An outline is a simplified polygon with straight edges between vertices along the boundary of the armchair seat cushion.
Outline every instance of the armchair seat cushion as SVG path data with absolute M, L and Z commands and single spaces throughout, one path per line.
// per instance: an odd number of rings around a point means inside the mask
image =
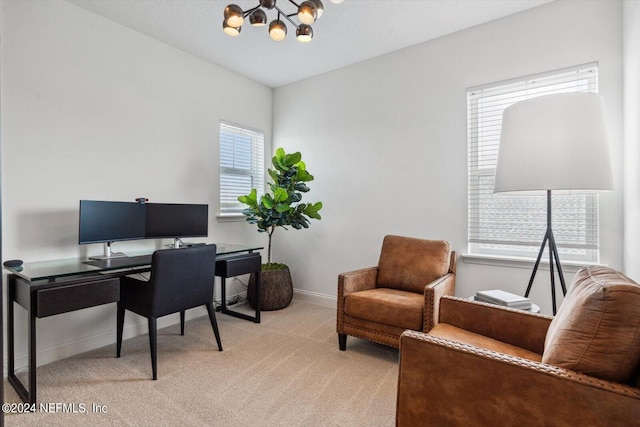
M 429 335 L 449 340 L 474 346 L 484 349 L 522 358 L 537 362 L 541 362 L 542 355 L 536 353 L 513 345 L 496 340 L 486 336 L 475 333 L 444 323 L 440 323 L 429 331 Z
M 349 294 L 345 297 L 344 312 L 346 315 L 378 323 L 390 325 L 405 329 L 422 330 L 423 324 L 424 295 L 420 293 L 409 292 L 395 289 L 383 288 L 376 288 L 368 290 Z

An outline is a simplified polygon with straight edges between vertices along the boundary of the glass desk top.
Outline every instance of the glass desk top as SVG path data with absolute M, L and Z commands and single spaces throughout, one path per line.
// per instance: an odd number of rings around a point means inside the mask
M 87 273 L 94 273 L 102 271 L 106 272 L 126 268 L 133 268 L 145 266 L 150 264 L 151 260 L 152 251 L 146 251 L 142 252 L 131 252 L 125 257 L 119 257 L 102 261 L 90 260 L 86 258 L 75 258 L 28 263 L 24 263 L 22 266 L 13 268 L 3 267 L 8 271 L 29 281 L 43 280 L 46 279 L 52 280 L 57 278 L 81 275 Z M 222 256 L 245 252 L 250 252 L 259 250 L 264 248 L 262 246 L 252 245 L 243 245 L 221 243 L 217 245 L 217 256 Z

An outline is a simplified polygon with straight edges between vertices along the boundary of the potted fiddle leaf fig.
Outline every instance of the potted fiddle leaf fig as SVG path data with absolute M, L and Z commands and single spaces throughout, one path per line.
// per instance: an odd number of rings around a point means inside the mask
M 307 170 L 300 152 L 287 154 L 282 148 L 278 148 L 272 160 L 273 168 L 267 170 L 272 181 L 268 184 L 270 191 L 258 198 L 256 188 L 247 195 L 241 196 L 237 199 L 248 207 L 242 211 L 248 222 L 257 226 L 258 232 L 266 233 L 268 237 L 267 263 L 262 264 L 260 300 L 261 310 L 276 310 L 288 306 L 293 296 L 293 288 L 289 268 L 285 264 L 272 262 L 271 253 L 273 235 L 277 228 L 282 228 L 286 230 L 290 227 L 297 229 L 309 228 L 310 219 L 320 220 L 321 216 L 319 212 L 322 207 L 322 202 L 308 203 L 302 202 L 303 193 L 310 192 L 307 183 L 315 179 Z M 247 294 L 250 304 L 255 307 L 254 293 L 255 277 L 252 275 L 249 281 L 249 287 Z

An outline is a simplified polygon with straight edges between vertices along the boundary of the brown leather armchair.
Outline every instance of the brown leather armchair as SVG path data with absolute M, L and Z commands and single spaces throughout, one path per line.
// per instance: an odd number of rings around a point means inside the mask
M 638 378 L 640 371 L 640 286 L 619 272 L 605 267 L 589 267 L 579 270 L 555 318 L 451 297 L 443 297 L 440 302 L 440 322 L 427 334 L 410 331 L 404 333 L 401 338 L 396 420 L 397 426 L 516 426 L 631 426 L 640 423 L 640 392 Z
M 340 274 L 338 278 L 337 328 L 340 350 L 345 350 L 347 334 L 393 347 L 399 347 L 399 337 L 405 329 L 427 331 L 431 329 L 437 319 L 439 298 L 444 295 L 453 295 L 455 290 L 456 254 L 451 250 L 448 242 L 387 235 L 383 241 L 378 266 Z

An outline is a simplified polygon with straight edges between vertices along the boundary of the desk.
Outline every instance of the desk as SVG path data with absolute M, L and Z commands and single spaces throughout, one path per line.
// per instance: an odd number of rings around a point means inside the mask
M 7 329 L 8 357 L 8 380 L 22 400 L 32 404 L 36 404 L 36 358 L 37 354 L 36 341 L 36 319 L 119 301 L 119 278 L 130 274 L 150 271 L 151 254 L 147 252 L 142 254 L 131 254 L 132 256 L 101 261 L 91 261 L 84 259 L 71 259 L 23 264 L 21 268 L 6 268 L 10 273 L 8 277 Z M 226 278 L 243 274 L 256 273 L 258 283 L 261 266 L 261 258 L 259 252 L 253 252 L 263 248 L 256 246 L 217 244 L 216 276 L 220 276 L 223 284 L 221 291 L 221 300 L 226 301 L 226 290 L 224 284 Z M 27 310 L 29 321 L 28 334 L 28 390 L 15 374 L 14 302 Z M 260 312 L 258 306 L 254 317 L 232 311 L 226 308 L 226 302 L 223 302 L 223 313 L 260 323 Z

